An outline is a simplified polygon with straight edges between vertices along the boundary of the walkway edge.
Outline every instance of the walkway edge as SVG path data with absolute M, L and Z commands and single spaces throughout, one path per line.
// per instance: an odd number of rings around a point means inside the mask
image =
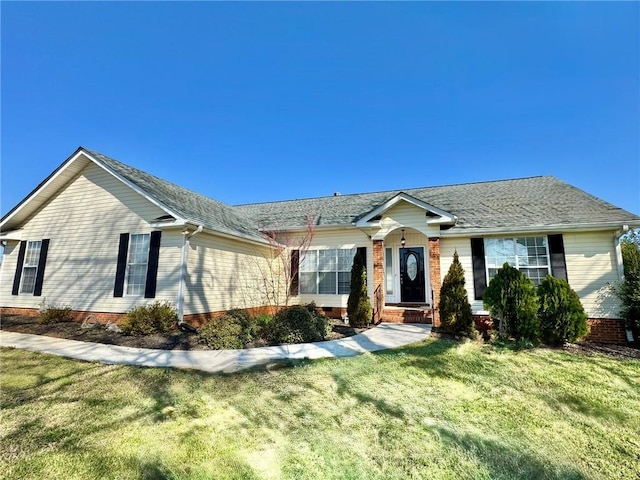
M 264 347 L 240 350 L 164 350 L 128 347 L 63 339 L 59 338 L 5 331 L 0 331 L 0 347 L 9 347 L 51 354 L 85 361 L 151 367 L 163 367 L 193 369 L 214 373 L 230 373 L 288 359 L 313 359 L 329 357 L 347 357 L 369 352 L 391 349 L 422 341 L 430 335 L 432 325 L 422 324 L 401 324 L 383 323 L 361 334 L 341 339 L 314 343 Z

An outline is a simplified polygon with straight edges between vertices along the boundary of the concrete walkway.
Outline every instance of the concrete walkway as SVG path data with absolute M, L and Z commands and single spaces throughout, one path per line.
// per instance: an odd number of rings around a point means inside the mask
M 221 372 L 228 373 L 289 359 L 313 359 L 327 357 L 347 357 L 369 352 L 395 348 L 423 340 L 430 335 L 432 325 L 420 324 L 401 324 L 383 323 L 361 334 L 336 340 L 315 343 L 266 347 L 238 350 L 161 350 L 118 346 L 63 339 L 5 331 L 0 331 L 0 346 L 42 352 L 87 361 L 96 361 L 108 364 L 121 364 L 151 367 L 165 367 L 194 369 L 210 372 Z

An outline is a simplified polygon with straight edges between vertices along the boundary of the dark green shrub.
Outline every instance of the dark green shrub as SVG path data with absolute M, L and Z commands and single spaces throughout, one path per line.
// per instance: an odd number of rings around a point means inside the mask
M 548 275 L 538 287 L 537 292 L 539 300 L 539 307 L 538 314 L 540 321 L 541 336 L 544 342 L 553 345 L 559 345 L 565 342 L 574 342 L 579 338 L 586 336 L 588 332 L 587 316 L 577 294 L 566 281 Z
M 67 305 L 48 305 L 41 309 L 38 316 L 37 323 L 42 324 L 51 324 L 61 322 L 72 321 L 72 307 Z
M 630 237 L 622 240 L 620 244 L 622 252 L 624 271 L 624 279 L 615 285 L 612 285 L 612 291 L 620 300 L 622 304 L 622 308 L 619 312 L 625 323 L 626 328 L 632 330 L 637 338 L 640 337 L 640 244 L 640 234 L 636 230 Z
M 271 343 L 286 344 L 315 342 L 324 340 L 331 329 L 330 323 L 328 319 L 317 312 L 314 303 L 305 306 L 297 305 L 286 307 L 276 313 L 267 328 L 267 338 Z
M 511 337 L 518 341 L 523 340 L 535 343 L 539 340 L 540 334 L 539 321 L 537 317 L 538 301 L 535 287 L 529 278 L 506 262 L 485 289 L 483 298 L 484 304 L 489 310 L 494 323 L 494 328 L 502 338 Z
M 354 257 L 351 273 L 350 290 L 347 305 L 347 313 L 351 327 L 358 328 L 363 328 L 370 324 L 372 319 L 372 308 L 367 290 L 366 273 L 366 258 L 359 249 Z
M 468 299 L 468 295 L 465 286 L 464 270 L 460 262 L 457 251 L 455 251 L 453 261 L 443 281 L 440 294 L 439 310 L 442 330 L 457 335 L 473 337 L 475 332 L 471 306 Z
M 177 311 L 168 301 L 156 301 L 148 305 L 136 307 L 129 311 L 119 325 L 122 331 L 126 335 L 145 335 L 157 333 L 168 333 L 178 320 Z

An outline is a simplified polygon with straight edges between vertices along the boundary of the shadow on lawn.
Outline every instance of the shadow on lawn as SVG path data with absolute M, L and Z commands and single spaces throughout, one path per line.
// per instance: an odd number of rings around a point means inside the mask
M 446 444 L 453 448 L 462 449 L 482 463 L 488 471 L 489 478 L 496 479 L 502 478 L 537 479 L 554 479 L 559 478 L 571 480 L 578 480 L 586 478 L 581 472 L 569 465 L 558 465 L 536 456 L 522 449 L 494 439 L 485 438 L 476 434 L 460 434 L 451 429 L 444 427 L 427 427 Z

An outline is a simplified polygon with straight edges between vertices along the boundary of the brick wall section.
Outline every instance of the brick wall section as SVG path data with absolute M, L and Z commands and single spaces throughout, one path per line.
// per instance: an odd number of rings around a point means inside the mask
M 382 240 L 373 240 L 373 286 L 374 298 L 372 299 L 374 312 L 378 312 L 381 314 L 384 308 L 385 302 L 384 270 L 384 244 Z M 378 299 L 376 299 L 376 290 L 380 287 Z M 380 306 L 377 304 L 379 299 Z
M 627 344 L 625 329 L 622 320 L 616 319 L 594 318 L 588 320 L 590 332 L 586 339 L 595 342 L 621 344 Z
M 100 323 L 106 324 L 108 322 L 118 322 L 125 315 L 121 313 L 101 312 L 73 311 L 72 310 L 71 315 L 73 321 L 83 322 L 85 320 L 91 315 Z M 32 308 L 22 308 L 2 307 L 0 310 L 0 315 L 21 315 L 37 317 L 39 314 L 39 310 Z
M 622 319 L 588 318 L 589 329 L 589 333 L 586 338 L 587 341 L 612 344 L 627 344 L 625 331 Z M 474 315 L 475 328 L 483 335 L 488 335 L 493 328 L 493 324 L 489 316 L 485 315 Z
M 440 239 L 437 237 L 431 237 L 428 239 L 429 261 L 430 282 L 433 293 L 433 317 L 432 321 L 434 327 L 440 327 L 439 306 L 440 301 L 441 279 L 440 254 Z

